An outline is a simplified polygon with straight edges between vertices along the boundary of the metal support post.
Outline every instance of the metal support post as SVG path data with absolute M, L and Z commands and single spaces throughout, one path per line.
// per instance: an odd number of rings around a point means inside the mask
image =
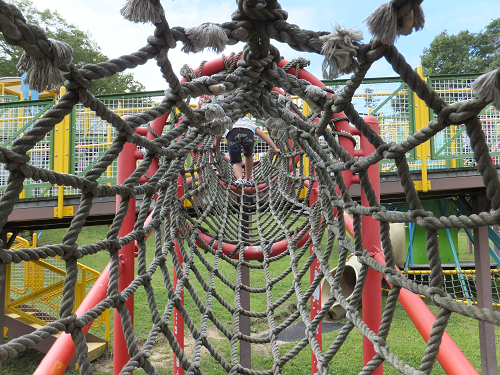
M 184 350 L 184 322 L 182 317 L 178 309 L 174 307 L 173 312 L 173 319 L 174 335 L 180 347 L 180 348 Z M 184 375 L 184 369 L 180 363 L 175 353 L 173 353 L 173 375 Z M 182 268 L 183 258 L 176 239 L 174 242 L 174 248 L 179 262 Z M 178 279 L 183 275 L 178 275 L 174 267 L 173 273 L 174 289 L 177 289 Z M 184 305 L 184 291 L 182 291 L 181 296 L 181 304 Z
M 114 341 L 113 364 L 113 374 L 118 375 L 122 369 L 130 359 L 120 315 L 117 309 L 114 310 Z M 118 291 L 124 291 L 134 279 L 135 267 L 135 251 L 134 240 L 127 245 L 123 246 L 119 251 L 120 256 L 123 262 L 123 266 L 122 271 L 119 277 Z M 123 148 L 118 157 L 117 176 L 117 184 L 123 184 L 126 179 L 131 176 L 136 167 L 136 156 L 137 146 L 132 143 L 126 143 Z M 118 236 L 123 237 L 133 231 L 135 222 L 135 208 L 136 198 L 129 199 L 129 207 Z M 134 294 L 132 294 L 126 302 L 126 306 L 129 312 L 132 325 L 134 321 Z M 116 201 L 117 212 L 120 206 L 121 196 L 117 194 Z
M 178 309 L 174 307 L 173 312 L 173 319 L 174 335 L 181 349 L 184 350 L 184 322 L 182 317 Z M 173 375 L 184 375 L 184 368 L 181 366 L 176 354 L 173 352 Z M 181 175 L 179 175 L 177 183 L 177 198 L 180 199 L 184 194 L 183 180 Z M 182 269 L 184 260 L 178 244 L 177 240 L 174 240 L 174 249 L 178 259 L 178 261 Z M 174 267 L 173 274 L 173 285 L 175 290 L 177 288 L 178 280 L 183 275 L 178 275 L 176 270 Z M 181 304 L 184 305 L 184 291 L 182 291 L 181 296 Z
M 370 267 L 362 294 L 362 314 L 363 320 L 373 332 L 378 333 L 382 318 L 382 294 L 381 290 L 382 284 L 380 273 Z M 380 248 L 381 244 L 380 235 L 380 223 L 371 217 L 363 215 L 361 220 L 363 248 L 366 249 Z M 380 201 L 380 174 L 379 165 L 378 163 L 368 168 L 368 175 L 378 201 Z M 376 353 L 373 345 L 369 339 L 363 336 L 363 362 L 365 366 L 375 355 Z M 375 151 L 374 147 L 365 137 L 361 137 L 360 144 L 364 156 L 368 156 Z M 363 119 L 378 133 L 378 122 L 376 118 L 372 116 L 367 116 Z M 367 207 L 371 206 L 370 205 L 363 189 L 361 189 L 361 205 Z M 372 373 L 375 375 L 383 375 L 383 365 L 381 365 Z
M 488 226 L 478 227 L 473 229 L 474 243 L 474 251 L 476 274 L 477 307 L 492 310 L 492 298 L 489 249 L 489 241 Z M 482 374 L 489 375 L 498 375 L 495 339 L 495 326 L 491 323 L 480 320 L 478 321 L 479 329 L 479 336 L 481 356 Z M 472 196 L 472 212 L 479 214 L 487 209 L 487 202 L 484 194 L 477 194 Z
M 310 316 L 311 314 L 311 321 L 317 316 L 321 309 L 321 289 L 319 283 L 310 299 L 311 309 Z M 313 284 L 315 277 L 320 273 L 320 263 L 317 257 L 310 267 L 310 283 Z M 311 374 L 313 375 L 318 373 L 318 360 L 311 347 Z M 322 350 L 322 321 L 318 325 L 316 332 L 315 337 L 321 350 Z M 310 255 L 313 256 L 313 246 L 311 243 L 310 248 Z
M 0 337 L 0 345 L 4 344 L 5 316 L 5 298 L 6 292 L 5 288 L 6 282 L 6 264 L 0 260 L 0 327 L 2 330 Z M 3 373 L 3 363 L 4 362 L 0 361 L 0 375 Z
M 310 302 L 311 308 L 310 307 L 311 322 L 321 310 L 321 289 L 319 284 L 310 298 Z M 313 262 L 310 267 L 310 283 L 313 284 L 315 277 L 321 272 L 320 266 L 320 262 L 317 257 Z M 311 374 L 313 375 L 318 373 L 318 360 L 311 347 Z M 319 194 L 319 189 L 318 184 L 316 181 L 310 195 L 310 205 L 317 201 Z M 315 336 L 321 350 L 322 350 L 322 322 L 320 322 L 317 328 Z M 313 256 L 313 243 L 310 246 L 310 255 Z M 312 230 L 316 228 L 311 228 Z
M 5 288 L 6 284 L 6 264 L 0 260 L 0 326 L 1 330 L 0 341 L 0 345 L 4 344 L 5 310 L 5 306 L 6 292 Z M 2 242 L 2 246 L 5 248 L 7 243 L 7 233 L 4 229 L 0 235 L 0 241 Z M 0 361 L 0 375 L 4 374 L 3 373 L 3 363 L 4 362 Z
M 254 203 L 252 198 L 245 195 L 243 196 L 244 212 L 242 216 L 243 221 L 242 225 L 245 227 L 243 233 L 248 237 L 243 239 L 247 241 L 251 238 L 251 222 L 252 216 L 248 212 L 249 209 L 247 205 Z M 251 343 L 240 339 L 240 362 L 241 366 L 251 369 Z M 239 324 L 239 329 L 242 334 L 250 336 L 250 317 L 242 315 L 240 315 Z M 246 310 L 250 310 L 250 293 L 244 290 L 240 290 L 240 303 L 242 308 Z M 241 282 L 243 285 L 250 286 L 250 269 L 244 265 L 241 268 Z

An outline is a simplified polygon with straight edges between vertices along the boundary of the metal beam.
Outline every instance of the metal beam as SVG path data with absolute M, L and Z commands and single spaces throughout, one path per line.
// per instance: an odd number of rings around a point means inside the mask
M 252 216 L 246 212 L 249 211 L 247 207 L 253 204 L 253 198 L 243 195 L 243 200 L 242 204 L 244 205 L 242 219 L 243 233 L 249 237 L 243 239 L 248 242 L 251 238 L 251 222 Z M 251 369 L 251 343 L 244 340 L 240 340 L 240 364 L 247 369 Z M 250 317 L 240 314 L 239 321 L 239 329 L 242 334 L 250 336 L 251 333 L 250 328 Z M 250 292 L 240 289 L 240 300 L 241 308 L 250 311 Z M 241 282 L 243 285 L 250 286 L 250 268 L 242 264 L 241 269 Z
M 0 330 L 1 328 L 0 337 L 0 345 L 4 344 L 4 328 L 6 325 L 5 309 L 6 297 L 6 287 L 7 277 L 6 263 L 0 260 Z M 0 242 L 2 247 L 6 249 L 7 237 L 7 232 L 4 228 L 0 233 Z M 3 361 L 0 361 L 0 375 L 4 374 L 3 373 Z
M 6 264 L 0 260 L 0 329 L 2 330 L 0 333 L 0 345 L 4 344 L 4 327 L 6 326 L 5 321 L 5 300 L 6 270 Z M 3 373 L 3 363 L 4 362 L 0 361 L 0 375 Z
M 490 267 L 488 226 L 473 228 L 474 242 L 474 252 L 476 268 L 477 307 L 486 309 L 493 310 L 492 305 L 493 302 L 492 297 Z M 480 320 L 478 321 L 479 329 L 479 337 L 481 354 L 482 374 L 489 375 L 498 375 L 495 338 L 495 326 L 491 323 Z M 477 194 L 472 196 L 472 212 L 478 214 L 484 211 L 487 207 L 487 202 L 485 194 Z

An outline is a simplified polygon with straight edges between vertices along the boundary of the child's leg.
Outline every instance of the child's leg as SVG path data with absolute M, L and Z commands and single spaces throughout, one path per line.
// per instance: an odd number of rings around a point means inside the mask
M 248 129 L 242 129 L 242 134 L 244 131 L 245 137 L 242 142 L 243 153 L 245 157 L 245 175 L 247 180 L 250 180 L 252 175 L 253 165 L 254 138 L 254 135 L 252 131 Z
M 233 172 L 236 180 L 241 179 L 243 176 L 241 162 L 242 162 L 241 151 L 241 147 L 240 143 L 238 139 L 239 133 L 239 129 L 232 129 L 226 136 L 227 141 L 228 145 L 228 149 L 230 160 L 231 165 L 232 163 Z
M 234 172 L 235 178 L 236 180 L 241 179 L 243 176 L 242 168 L 241 163 L 236 163 L 232 165 L 233 169 L 233 174 Z M 245 157 L 245 161 L 246 163 L 246 159 Z
M 251 156 L 245 156 L 245 175 L 247 180 L 251 179 L 253 167 L 253 155 L 249 155 Z M 241 165 L 240 168 L 241 170 Z

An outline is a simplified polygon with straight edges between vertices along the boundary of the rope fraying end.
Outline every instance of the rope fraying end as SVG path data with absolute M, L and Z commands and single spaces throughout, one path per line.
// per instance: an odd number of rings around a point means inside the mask
M 417 31 L 423 28 L 425 21 L 425 19 L 422 7 L 419 5 L 412 9 L 404 15 L 398 17 L 398 10 L 393 0 L 380 6 L 369 16 L 363 21 L 366 22 L 371 33 L 379 39 L 381 43 L 389 45 L 394 43 L 395 40 L 398 35 L 409 35 L 413 30 Z
M 154 24 L 160 23 L 164 16 L 164 11 L 159 0 L 129 0 L 126 4 L 120 11 L 121 15 L 126 19 L 135 23 L 144 23 L 151 22 Z
M 357 54 L 358 47 L 355 43 L 359 42 L 363 36 L 361 31 L 356 29 L 346 29 L 337 24 L 333 33 L 320 37 L 324 42 L 321 53 L 326 57 L 323 63 L 323 77 L 325 78 L 332 79 L 337 77 L 341 74 L 347 74 L 352 72 L 357 67 L 358 63 L 355 57 Z
M 479 77 L 472 83 L 471 87 L 475 94 L 478 99 L 483 100 L 487 102 L 492 102 L 494 107 L 498 110 L 500 110 L 500 69 L 498 69 L 485 74 L 484 74 Z
M 185 44 L 182 50 L 187 53 L 195 53 L 203 51 L 206 47 L 212 49 L 214 52 L 219 53 L 223 52 L 228 41 L 228 38 L 224 30 L 218 25 L 211 23 L 204 23 L 196 27 L 185 29 L 186 35 L 191 43 L 189 44 Z

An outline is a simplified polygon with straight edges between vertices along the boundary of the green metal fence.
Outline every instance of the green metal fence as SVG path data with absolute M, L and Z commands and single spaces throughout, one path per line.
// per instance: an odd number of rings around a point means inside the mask
M 26 131 L 32 127 L 36 120 L 43 116 L 44 113 L 54 105 L 54 101 L 50 99 L 26 101 L 18 101 L 16 97 L 12 97 L 8 99 L 4 96 L 5 101 L 0 104 L 0 122 L 1 126 L 0 137 L 0 145 L 3 147 L 11 147 L 13 142 L 17 139 L 22 137 Z M 29 151 L 31 165 L 42 168 L 53 169 L 52 159 L 53 161 L 51 136 L 47 135 L 44 140 L 38 143 L 33 149 Z M 39 196 L 40 192 L 51 188 L 50 184 L 36 182 L 30 179 L 26 179 L 25 190 L 23 197 Z M 3 193 L 6 187 L 8 175 L 7 171 L 2 168 L 0 171 L 0 193 Z
M 366 78 L 355 93 L 353 103 L 356 109 L 362 114 L 370 114 L 376 116 L 380 125 L 380 134 L 385 141 L 398 143 L 422 127 L 427 125 L 427 120 L 419 114 L 418 105 L 426 105 L 398 78 Z M 411 170 L 421 169 L 422 159 L 426 157 L 426 169 L 467 167 L 474 166 L 474 161 L 469 140 L 463 124 L 448 127 L 431 139 L 428 153 L 417 148 L 407 155 Z M 479 75 L 475 74 L 464 74 L 460 75 L 435 75 L 427 78 L 428 85 L 433 89 L 450 104 L 473 98 L 473 93 L 470 88 L 471 84 Z M 481 113 L 480 117 L 493 160 L 495 164 L 500 164 L 500 111 L 496 110 L 491 105 Z M 335 87 L 336 91 L 342 90 L 346 80 L 322 81 L 325 85 Z M 383 160 L 381 164 L 381 171 L 392 171 L 395 167 L 393 161 Z M 424 112 L 428 113 L 430 120 L 436 116 L 427 106 Z
M 357 111 L 362 115 L 371 115 L 376 116 L 379 122 L 379 133 L 386 142 L 394 142 L 399 143 L 415 132 L 415 125 L 414 96 L 405 83 L 398 78 L 388 78 L 366 79 L 356 91 L 352 102 Z M 333 81 L 322 81 L 325 85 L 334 87 L 336 92 L 342 91 L 347 80 L 335 80 Z M 394 168 L 394 162 L 389 160 L 381 160 L 381 171 L 392 171 Z M 407 156 L 411 168 L 417 168 L 415 155 L 417 151 L 413 150 L 407 154 Z
M 467 167 L 475 165 L 470 143 L 464 125 L 462 124 L 448 127 L 434 137 L 431 141 L 432 158 L 446 160 L 449 167 Z M 441 97 L 449 104 L 464 100 L 473 99 L 474 95 L 470 87 L 478 75 L 449 75 L 429 76 L 428 81 L 429 85 L 438 92 Z M 500 148 L 500 111 L 495 110 L 493 106 L 489 106 L 481 112 L 480 118 L 487 141 L 490 147 L 490 152 L 495 164 L 499 164 Z M 435 116 L 431 109 L 431 118 Z
M 34 166 L 69 174 L 83 175 L 93 167 L 99 157 L 108 149 L 116 135 L 113 127 L 103 120 L 95 112 L 78 104 L 72 112 L 67 121 L 69 125 L 60 124 L 29 152 L 31 158 L 29 163 Z M 0 145 L 4 147 L 10 147 L 15 140 L 23 136 L 25 132 L 31 128 L 35 121 L 43 116 L 56 102 L 52 99 L 25 101 L 18 101 L 15 96 L 4 96 L 0 102 Z M 160 102 L 163 96 L 163 91 L 110 95 L 98 97 L 109 109 L 121 116 L 132 115 L 145 111 Z M 40 183 L 27 178 L 22 198 L 36 198 L 57 196 L 59 192 L 58 188 L 48 183 Z M 99 180 L 100 183 L 114 183 L 116 179 L 116 161 Z M 3 168 L 0 172 L 0 195 L 6 190 L 8 174 Z M 64 187 L 64 195 L 80 194 L 76 189 Z M 57 159 L 62 157 L 66 159 L 62 162 Z
M 78 175 L 84 174 L 92 168 L 97 160 L 109 147 L 116 134 L 112 127 L 89 109 L 79 105 L 74 109 L 65 125 L 61 123 L 30 151 L 31 164 L 38 167 Z M 380 133 L 385 141 L 399 143 L 423 127 L 435 116 L 425 105 L 399 78 L 391 77 L 387 78 L 365 79 L 354 95 L 353 104 L 361 114 L 370 114 L 376 116 L 380 125 Z M 424 164 L 424 169 L 468 167 L 474 166 L 474 161 L 469 141 L 462 124 L 446 128 L 425 145 L 419 146 L 407 154 L 411 170 L 420 170 Z M 51 99 L 27 101 L 20 101 L 14 96 L 1 96 L 0 101 L 0 145 L 9 148 L 16 139 L 22 137 L 25 132 L 56 103 Z M 137 114 L 151 108 L 162 99 L 163 91 L 110 95 L 98 97 L 106 106 L 120 116 Z M 444 75 L 427 77 L 428 84 L 450 103 L 472 98 L 471 84 L 478 75 Z M 491 106 L 483 111 L 480 116 L 493 160 L 497 165 L 500 161 L 500 112 Z M 22 197 L 29 198 L 49 197 L 58 195 L 60 190 L 48 183 L 42 183 L 27 179 Z M 116 161 L 99 180 L 100 183 L 114 183 L 116 178 Z M 322 81 L 337 91 L 343 90 L 346 80 Z M 395 171 L 394 160 L 382 160 L 381 165 L 381 172 Z M 0 170 L 0 196 L 6 188 L 8 173 L 4 170 Z M 78 194 L 76 189 L 65 187 L 63 193 L 67 195 Z
M 114 128 L 91 111 L 81 105 L 77 105 L 74 115 L 74 132 L 71 136 L 73 148 L 74 161 L 70 165 L 70 173 L 78 175 L 84 174 L 93 167 L 97 161 L 108 149 L 116 135 Z M 107 108 L 113 111 L 121 117 L 129 115 L 134 115 L 145 111 L 151 108 L 161 101 L 164 95 L 164 91 L 156 91 L 152 92 L 123 94 L 101 96 L 99 98 Z M 99 183 L 107 183 L 111 184 L 116 182 L 116 160 L 99 179 Z M 74 189 L 68 189 L 66 194 L 78 194 L 78 191 Z

